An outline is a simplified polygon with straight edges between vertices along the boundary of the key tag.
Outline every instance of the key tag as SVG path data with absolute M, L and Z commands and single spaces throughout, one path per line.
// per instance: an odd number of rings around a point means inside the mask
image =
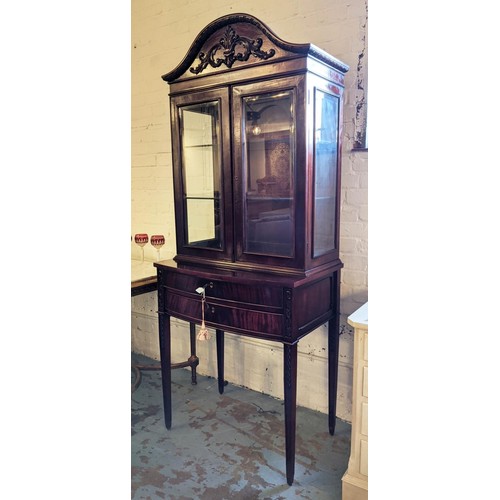
M 195 290 L 197 291 L 196 292 L 202 295 L 201 305 L 202 307 L 202 320 L 200 328 L 198 334 L 197 339 L 201 341 L 210 340 L 211 337 L 209 331 L 206 326 L 205 324 L 204 315 L 206 299 L 205 296 L 205 289 L 201 287 Z

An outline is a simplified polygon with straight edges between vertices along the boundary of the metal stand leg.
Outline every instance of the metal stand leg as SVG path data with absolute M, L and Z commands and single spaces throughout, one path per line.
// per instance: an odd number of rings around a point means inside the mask
M 192 377 L 191 384 L 196 386 L 197 382 L 196 368 L 199 363 L 199 359 L 196 355 L 196 337 L 195 324 L 190 322 L 190 343 L 191 355 L 188 361 L 191 368 L 191 379 Z

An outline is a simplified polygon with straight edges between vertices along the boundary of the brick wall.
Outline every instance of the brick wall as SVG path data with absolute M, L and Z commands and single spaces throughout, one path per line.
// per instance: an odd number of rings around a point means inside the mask
M 367 152 L 352 150 L 363 122 L 363 109 L 367 80 L 367 9 L 365 1 L 317 0 L 302 1 L 278 0 L 255 0 L 251 3 L 236 0 L 170 2 L 151 0 L 132 0 L 132 130 L 131 134 L 132 150 L 132 193 L 131 233 L 165 234 L 166 242 L 161 251 L 162 259 L 175 256 L 175 238 L 170 130 L 168 104 L 168 86 L 160 76 L 177 66 L 200 31 L 215 18 L 231 13 L 244 12 L 255 16 L 266 24 L 281 38 L 287 41 L 301 43 L 311 42 L 347 63 L 351 69 L 347 74 L 345 98 L 341 227 L 341 257 L 344 263 L 341 288 L 341 353 L 339 375 L 339 416 L 350 421 L 350 395 L 352 384 L 352 332 L 345 319 L 367 300 L 368 221 L 367 200 L 368 181 Z M 281 397 L 280 356 L 275 354 L 281 347 L 229 336 L 226 349 L 246 358 L 244 365 L 253 369 L 242 370 L 241 366 L 225 367 L 228 381 Z M 326 413 L 326 327 L 321 327 L 299 343 L 299 380 L 298 403 Z M 132 299 L 132 349 L 158 358 L 156 334 L 155 294 L 146 294 Z M 207 343 L 200 347 L 200 373 L 215 375 L 214 346 Z M 174 340 L 173 355 L 184 356 L 187 327 L 181 322 L 176 322 L 173 329 Z M 268 369 L 262 378 L 253 360 L 264 359 Z M 157 254 L 150 244 L 145 246 L 145 259 L 154 260 Z M 140 255 L 139 247 L 131 242 L 132 258 Z M 302 385 L 316 390 L 308 392 L 299 390 Z

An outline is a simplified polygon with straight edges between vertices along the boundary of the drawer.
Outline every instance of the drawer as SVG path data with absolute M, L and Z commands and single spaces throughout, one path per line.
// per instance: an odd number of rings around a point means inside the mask
M 208 284 L 205 288 L 207 302 L 212 297 L 221 300 L 279 308 L 283 308 L 283 292 L 282 287 L 246 285 L 223 281 L 211 280 L 206 278 L 187 275 L 179 273 L 168 273 L 161 283 L 170 289 L 197 295 L 195 291 L 198 287 L 202 287 Z
M 208 307 L 205 308 L 205 321 L 208 326 L 225 330 L 237 332 L 243 332 L 248 335 L 253 335 L 277 340 L 283 336 L 284 330 L 284 316 L 281 314 L 258 311 L 246 308 L 242 308 L 237 306 L 228 306 L 217 304 L 210 304 L 210 299 L 207 298 Z M 201 324 L 201 300 L 166 291 L 165 308 L 166 312 L 176 317 Z

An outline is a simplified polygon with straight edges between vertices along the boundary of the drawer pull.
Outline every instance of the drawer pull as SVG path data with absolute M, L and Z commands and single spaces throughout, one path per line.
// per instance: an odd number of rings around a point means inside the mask
M 213 282 L 209 282 L 204 285 L 199 287 L 195 290 L 198 294 L 202 295 L 202 298 L 205 299 L 205 294 L 206 290 L 204 289 L 208 288 L 206 287 L 213 288 Z

